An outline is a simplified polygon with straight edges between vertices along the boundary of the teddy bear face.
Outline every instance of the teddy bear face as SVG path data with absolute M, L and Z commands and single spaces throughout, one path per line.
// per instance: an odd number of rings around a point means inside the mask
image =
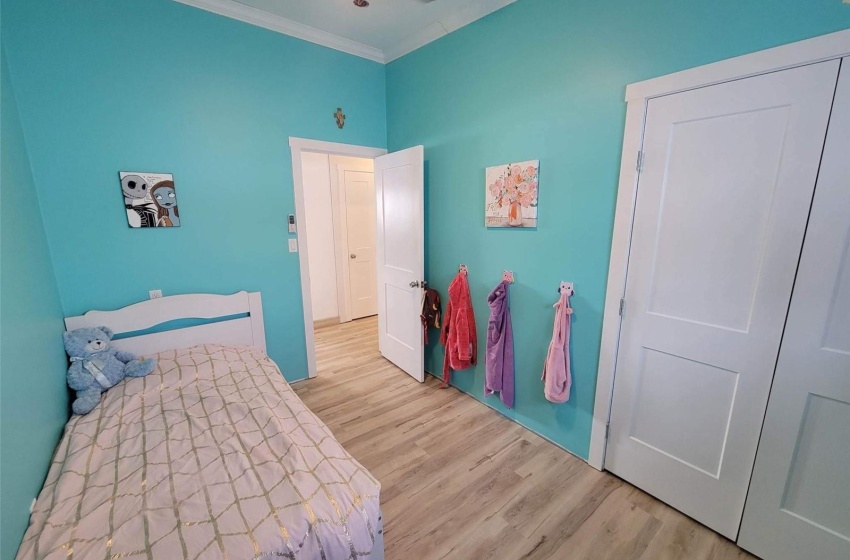
M 111 347 L 109 342 L 113 334 L 111 330 L 106 327 L 98 327 L 96 328 L 89 328 L 77 329 L 73 331 L 64 333 L 64 341 L 67 354 L 72 357 L 85 357 L 89 355 L 99 353 L 107 350 Z

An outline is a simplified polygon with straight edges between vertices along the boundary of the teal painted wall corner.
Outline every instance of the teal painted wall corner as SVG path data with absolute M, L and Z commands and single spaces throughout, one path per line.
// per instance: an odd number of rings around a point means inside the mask
M 13 559 L 27 525 L 29 505 L 41 489 L 53 452 L 69 413 L 65 376 L 67 364 L 62 341 L 63 314 L 26 148 L 25 137 L 19 121 L 15 93 L 9 76 L 4 48 L 0 73 L 0 205 L 0 496 L 0 558 Z
M 426 271 L 429 284 L 444 293 L 460 262 L 470 265 L 469 281 L 477 315 L 480 348 L 484 348 L 487 318 L 486 294 L 498 283 L 503 268 L 517 273 L 511 299 L 517 365 L 515 410 L 506 410 L 496 398 L 483 398 L 483 354 L 476 369 L 453 373 L 454 385 L 583 458 L 588 454 L 602 320 L 625 112 L 624 94 L 626 84 L 850 27 L 850 7 L 837 0 L 781 0 L 770 3 L 727 0 L 705 3 L 683 3 L 676 0 L 584 2 L 556 0 L 520 0 L 503 9 L 387 65 L 388 146 L 391 151 L 423 143 L 426 157 Z M 484 173 L 486 166 L 540 159 L 539 226 L 536 230 L 489 230 L 484 227 Z M 557 285 L 562 280 L 575 282 L 572 350 L 573 392 L 569 403 L 558 405 L 545 401 L 540 375 L 552 328 Z M 441 372 L 443 348 L 433 343 L 426 351 L 427 370 Z
M 7 0 L 2 3 L 3 36 L 15 86 L 65 314 L 78 314 L 94 308 L 116 308 L 146 299 L 149 289 L 162 289 L 165 295 L 193 292 L 232 293 L 239 290 L 262 291 L 269 353 L 290 381 L 307 376 L 298 255 L 287 252 L 286 216 L 295 211 L 288 137 L 292 136 L 379 147 L 386 145 L 385 68 L 379 64 L 168 0 L 86 0 L 82 2 L 56 2 L 48 0 Z M 131 170 L 174 174 L 182 227 L 129 230 L 117 173 Z M 333 114 L 341 106 L 348 117 L 344 130 L 338 130 Z

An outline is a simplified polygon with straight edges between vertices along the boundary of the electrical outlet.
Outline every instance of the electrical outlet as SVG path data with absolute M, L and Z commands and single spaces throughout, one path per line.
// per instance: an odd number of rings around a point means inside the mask
M 157 290 L 153 290 L 149 291 L 150 300 L 151 299 L 158 299 L 163 297 L 162 291 L 158 289 Z
M 297 239 L 292 238 L 288 240 L 289 253 L 294 253 L 298 252 L 298 250 Z

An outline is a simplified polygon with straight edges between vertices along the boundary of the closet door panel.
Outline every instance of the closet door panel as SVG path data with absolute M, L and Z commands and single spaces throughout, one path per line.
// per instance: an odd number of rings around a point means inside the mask
M 733 540 L 737 535 L 817 174 L 840 62 L 831 61 L 656 98 L 648 101 L 643 164 L 639 180 L 606 461 L 604 467 Z
M 768 560 L 796 560 L 801 558 L 847 560 L 850 556 L 850 156 L 850 58 L 843 62 L 804 245 L 742 525 L 739 544 Z

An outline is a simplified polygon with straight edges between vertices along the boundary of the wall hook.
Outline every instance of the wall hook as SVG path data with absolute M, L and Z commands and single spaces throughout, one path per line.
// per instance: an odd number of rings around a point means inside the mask
M 558 294 L 563 294 L 566 289 L 566 295 L 570 296 L 574 295 L 574 288 L 572 282 L 567 282 L 561 281 L 558 290 Z
M 460 264 L 459 267 L 458 272 L 464 274 L 464 275 L 468 275 L 468 269 L 467 265 L 463 264 Z
M 515 282 L 514 274 L 513 272 L 509 270 L 505 270 L 502 276 L 502 280 L 512 284 Z

